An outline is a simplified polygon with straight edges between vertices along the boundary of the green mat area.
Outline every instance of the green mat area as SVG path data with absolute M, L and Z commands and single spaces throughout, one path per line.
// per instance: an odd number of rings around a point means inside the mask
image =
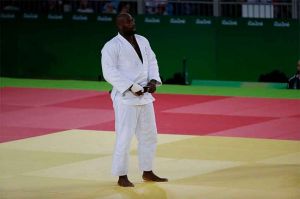
M 206 95 L 225 96 L 240 96 L 249 97 L 272 98 L 279 98 L 296 99 L 300 99 L 300 90 L 289 90 L 281 88 L 273 88 L 257 86 L 245 87 L 237 87 L 215 86 L 193 86 L 171 85 L 164 85 L 159 87 L 157 93 L 178 94 Z M 48 80 L 28 79 L 24 79 L 8 78 L 0 77 L 0 87 L 20 87 L 43 88 L 73 89 L 86 90 L 90 90 L 107 91 L 111 89 L 111 87 L 108 83 L 104 82 L 92 81 L 68 80 Z
M 192 83 L 193 86 L 212 86 L 231 87 L 255 87 L 255 88 L 259 87 L 272 88 L 283 89 L 287 88 L 287 83 L 271 83 L 253 82 L 249 82 L 231 81 L 224 81 L 206 80 L 193 80 Z

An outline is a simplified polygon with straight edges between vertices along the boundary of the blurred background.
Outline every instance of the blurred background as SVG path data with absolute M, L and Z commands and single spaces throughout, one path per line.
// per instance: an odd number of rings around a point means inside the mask
M 295 73 L 297 61 L 300 57 L 300 2 L 296 0 L 129 0 L 125 1 L 119 0 L 0 0 L 1 38 L 1 77 L 57 79 L 103 80 L 100 61 L 100 51 L 105 42 L 117 34 L 113 18 L 120 12 L 130 12 L 136 19 L 138 33 L 148 38 L 157 57 L 163 82 L 173 84 L 196 84 L 202 81 L 211 80 L 225 81 L 276 82 L 284 82 Z

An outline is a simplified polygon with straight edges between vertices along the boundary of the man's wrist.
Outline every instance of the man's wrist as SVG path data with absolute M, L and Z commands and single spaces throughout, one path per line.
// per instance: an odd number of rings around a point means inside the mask
M 153 79 L 151 79 L 149 83 L 156 85 L 157 85 L 157 80 Z
M 134 93 L 136 93 L 140 91 L 143 92 L 144 88 L 143 90 L 143 87 L 138 84 L 135 83 L 129 88 L 131 92 L 132 91 Z

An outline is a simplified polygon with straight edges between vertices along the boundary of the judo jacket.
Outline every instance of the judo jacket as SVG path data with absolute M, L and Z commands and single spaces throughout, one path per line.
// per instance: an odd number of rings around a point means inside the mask
M 149 41 L 145 37 L 135 34 L 135 37 L 140 49 L 142 55 L 143 61 L 141 60 L 133 47 L 122 35 L 119 34 L 113 38 L 105 44 L 101 51 L 101 59 L 102 69 L 103 75 L 105 80 L 110 83 L 113 87 L 111 94 L 112 100 L 118 99 L 122 101 L 122 103 L 130 105 L 142 105 L 150 103 L 154 101 L 153 97 L 150 93 L 146 93 L 141 96 L 136 96 L 128 89 L 135 83 L 145 87 L 149 81 L 153 79 L 157 81 L 159 86 L 161 84 L 161 80 L 159 74 L 159 70 L 156 57 L 150 46 Z

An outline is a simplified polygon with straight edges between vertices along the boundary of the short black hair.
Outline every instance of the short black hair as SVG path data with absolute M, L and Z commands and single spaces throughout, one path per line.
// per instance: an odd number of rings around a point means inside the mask
M 117 24 L 118 20 L 120 20 L 121 18 L 125 18 L 131 16 L 129 13 L 121 13 L 117 15 L 115 20 Z

